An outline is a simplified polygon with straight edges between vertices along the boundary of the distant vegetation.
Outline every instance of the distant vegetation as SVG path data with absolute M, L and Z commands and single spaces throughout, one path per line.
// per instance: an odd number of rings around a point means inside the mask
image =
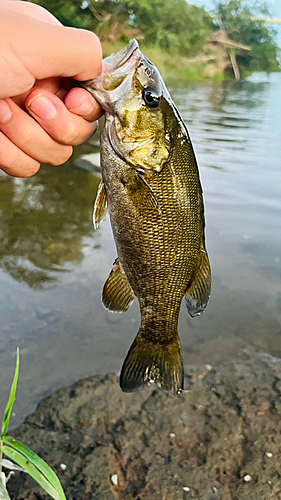
M 251 49 L 249 53 L 242 53 L 237 55 L 237 61 L 240 67 L 249 72 L 258 71 L 263 71 L 270 72 L 279 70 L 279 64 L 277 60 L 278 53 L 278 49 L 276 41 L 276 33 L 273 29 L 269 29 L 265 23 L 257 18 L 267 18 L 271 17 L 266 4 L 261 4 L 259 8 L 256 1 L 256 7 L 252 9 L 240 0 L 230 0 L 232 1 L 218 3 L 216 10 L 217 17 L 222 20 L 225 29 L 229 34 L 232 40 L 248 45 Z
M 117 50 L 132 37 L 137 38 L 143 48 L 156 50 L 164 55 L 164 65 L 169 66 L 169 59 L 176 58 L 173 62 L 187 68 L 192 64 L 197 64 L 197 72 L 201 73 L 208 62 L 208 58 L 213 60 L 218 56 L 218 52 L 213 54 L 209 49 L 210 45 L 210 35 L 222 26 L 232 40 L 250 47 L 250 51 L 235 49 L 238 64 L 242 75 L 255 71 L 277 71 L 279 67 L 277 60 L 278 48 L 275 41 L 275 34 L 259 17 L 270 17 L 264 4 L 258 8 L 256 1 L 254 10 L 246 5 L 243 0 L 234 0 L 218 2 L 212 15 L 203 9 L 189 4 L 184 0 L 34 0 L 39 4 L 51 11 L 64 25 L 89 29 L 97 33 L 106 49 L 107 54 Z M 218 76 L 213 73 L 212 77 Z

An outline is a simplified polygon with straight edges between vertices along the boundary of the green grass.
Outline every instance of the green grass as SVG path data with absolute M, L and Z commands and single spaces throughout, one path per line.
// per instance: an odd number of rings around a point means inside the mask
M 59 480 L 54 472 L 41 458 L 23 444 L 13 438 L 6 435 L 14 402 L 16 397 L 16 391 L 18 379 L 20 359 L 19 358 L 19 349 L 17 349 L 17 356 L 15 372 L 8 402 L 5 409 L 2 424 L 0 440 L 0 472 L 2 472 L 2 456 L 4 455 L 13 460 L 22 470 L 28 474 L 55 500 L 66 500 L 66 498 Z M 0 476 L 0 500 L 10 500 L 10 497 L 6 488 L 6 486 Z M 7 462 L 5 462 L 5 467 L 8 467 Z

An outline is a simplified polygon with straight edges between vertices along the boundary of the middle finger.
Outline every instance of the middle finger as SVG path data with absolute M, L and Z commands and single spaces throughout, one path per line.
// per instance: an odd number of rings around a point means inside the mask
M 29 95 L 26 101 L 26 107 L 30 113 L 47 133 L 56 141 L 62 144 L 66 144 L 77 145 L 89 139 L 97 129 L 97 125 L 94 121 L 89 122 L 82 117 L 69 111 L 63 102 L 57 96 L 46 90 L 40 89 L 34 89 Z M 101 109 L 98 105 L 97 113 L 92 116 L 92 120 L 96 120 L 101 113 Z
M 0 123 L 0 129 L 8 139 L 29 156 L 41 163 L 50 163 L 54 165 L 59 165 L 65 162 L 72 154 L 72 147 L 69 145 L 65 145 L 59 144 L 47 134 L 37 122 L 23 110 L 11 99 L 7 98 L 0 101 L 2 107 L 7 106 L 10 110 L 10 117 Z

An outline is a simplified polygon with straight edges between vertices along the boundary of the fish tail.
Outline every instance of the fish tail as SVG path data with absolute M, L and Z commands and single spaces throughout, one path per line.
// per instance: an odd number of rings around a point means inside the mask
M 155 383 L 160 388 L 173 395 L 179 394 L 183 388 L 183 383 L 184 375 L 182 358 L 178 336 L 170 344 L 153 343 L 149 341 L 143 336 L 139 332 L 132 345 L 123 364 L 120 377 L 120 383 L 121 389 L 125 392 L 131 392 L 151 383 Z

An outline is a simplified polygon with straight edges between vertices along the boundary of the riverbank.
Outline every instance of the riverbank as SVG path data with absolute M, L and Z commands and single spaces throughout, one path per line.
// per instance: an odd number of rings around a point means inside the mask
M 194 58 L 190 58 L 176 54 L 170 54 L 159 49 L 145 46 L 140 43 L 140 47 L 144 54 L 156 65 L 165 81 L 171 82 L 180 80 L 185 82 L 211 80 L 224 80 L 225 76 L 223 72 L 218 71 L 214 64 L 213 56 L 207 56 L 203 53 Z M 124 44 L 119 43 L 112 45 L 108 43 L 102 43 L 104 57 L 106 57 L 112 53 L 117 52 L 124 47 Z
M 192 498 L 203 500 L 276 500 L 281 499 L 280 463 L 281 445 L 281 360 L 250 349 L 241 351 L 215 367 L 200 365 L 186 368 L 185 390 L 180 397 L 172 398 L 152 387 L 132 394 L 123 394 L 119 388 L 117 375 L 112 374 L 91 377 L 81 380 L 70 387 L 64 387 L 42 401 L 35 412 L 12 434 L 38 453 L 53 467 L 60 477 L 67 499 L 92 500 L 164 500 L 185 500 Z M 16 473 L 7 484 L 12 500 L 44 500 L 48 498 L 34 482 L 22 473 Z

